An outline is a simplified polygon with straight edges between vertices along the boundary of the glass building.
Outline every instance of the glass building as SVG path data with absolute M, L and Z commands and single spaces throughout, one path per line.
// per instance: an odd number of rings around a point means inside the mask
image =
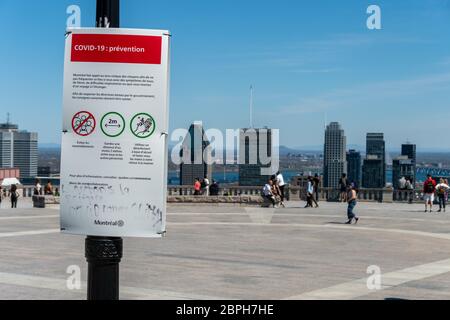
M 346 150 L 346 137 L 344 131 L 338 122 L 331 122 L 326 128 L 325 132 L 324 155 L 324 179 L 323 184 L 325 188 L 338 188 L 340 177 L 341 179 L 342 174 L 347 173 Z

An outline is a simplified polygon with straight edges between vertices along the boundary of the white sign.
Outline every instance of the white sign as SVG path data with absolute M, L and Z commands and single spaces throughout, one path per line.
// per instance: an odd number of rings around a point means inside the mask
M 107 29 L 69 29 L 66 40 L 64 80 L 62 152 L 61 175 L 61 229 L 63 233 L 98 236 L 131 237 L 159 237 L 165 233 L 168 152 L 167 143 L 168 136 L 169 32 L 157 30 Z

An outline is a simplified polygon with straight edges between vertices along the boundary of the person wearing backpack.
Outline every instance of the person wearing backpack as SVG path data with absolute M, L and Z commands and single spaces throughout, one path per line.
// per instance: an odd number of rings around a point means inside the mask
M 445 182 L 441 177 L 440 182 L 436 187 L 437 194 L 439 202 L 439 208 L 438 212 L 441 212 L 443 208 L 444 213 L 446 210 L 446 196 L 448 193 L 448 191 L 450 188 Z
M 436 181 L 430 176 L 432 175 L 427 175 L 427 179 L 424 183 L 423 194 L 424 192 L 425 208 L 425 212 L 427 212 L 428 206 L 429 204 L 430 211 L 431 213 L 434 200 L 434 196 L 436 189 Z

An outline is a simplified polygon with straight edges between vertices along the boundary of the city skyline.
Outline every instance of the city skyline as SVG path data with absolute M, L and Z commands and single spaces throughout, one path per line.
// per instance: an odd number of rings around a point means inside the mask
M 242 3 L 237 13 L 234 4 L 197 2 L 188 6 L 181 1 L 173 1 L 169 12 L 164 4 L 136 1 L 128 2 L 122 16 L 123 28 L 169 28 L 173 35 L 172 93 L 171 102 L 171 129 L 188 127 L 193 120 L 200 119 L 209 128 L 247 127 L 249 120 L 248 108 L 251 84 L 254 91 L 254 126 L 280 128 L 280 144 L 293 148 L 322 145 L 324 120 L 339 122 L 345 127 L 349 145 L 364 145 L 365 132 L 384 132 L 389 150 L 409 140 L 417 144 L 418 150 L 450 151 L 449 143 L 436 138 L 438 131 L 447 131 L 448 124 L 440 120 L 450 115 L 448 104 L 450 81 L 450 45 L 446 32 L 450 27 L 450 12 L 447 1 L 411 1 L 407 4 L 376 1 L 383 13 L 383 30 L 367 30 L 366 25 L 368 3 L 364 1 L 334 3 L 330 1 L 300 2 L 285 1 L 284 5 L 276 6 L 262 1 L 256 10 L 251 3 Z M 59 143 L 61 128 L 62 70 L 66 8 L 74 3 L 82 9 L 82 27 L 93 26 L 95 6 L 90 0 L 29 3 L 5 0 L 0 5 L 0 26 L 16 25 L 14 34 L 6 34 L 3 43 L 9 50 L 1 50 L 0 59 L 13 62 L 3 66 L 4 79 L 0 84 L 8 94 L 1 102 L 0 123 L 7 112 L 12 112 L 12 121 L 33 132 L 39 132 L 41 143 Z M 416 130 L 429 122 L 433 124 L 433 131 Z M 18 15 L 27 23 L 17 24 L 15 20 Z

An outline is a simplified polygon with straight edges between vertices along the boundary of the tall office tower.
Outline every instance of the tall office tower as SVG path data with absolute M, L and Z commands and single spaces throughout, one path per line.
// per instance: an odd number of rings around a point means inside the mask
M 357 150 L 349 150 L 349 152 L 347 152 L 347 167 L 348 181 L 354 183 L 359 187 L 361 184 L 361 173 L 362 175 L 361 168 L 361 153 L 356 151 Z
M 414 181 L 415 171 L 415 166 L 412 159 L 405 155 L 403 155 L 393 159 L 393 185 L 394 189 L 401 189 L 402 187 L 400 184 L 400 180 L 402 177 L 411 181 Z
M 212 166 L 209 160 L 206 156 L 205 150 L 210 144 L 205 134 L 202 122 L 197 121 L 191 125 L 183 142 L 180 154 L 182 161 L 180 165 L 180 185 L 193 185 L 196 178 L 202 179 L 206 177 L 211 181 L 212 175 Z
M 401 154 L 402 156 L 406 156 L 412 161 L 413 169 L 413 174 L 411 177 L 411 181 L 413 184 L 413 186 L 416 181 L 416 169 L 417 163 L 416 146 L 415 144 L 405 143 L 407 144 L 402 144 L 401 150 Z
M 327 127 L 325 133 L 324 156 L 324 179 L 323 183 L 325 188 L 337 188 L 339 184 L 339 180 L 343 173 L 347 173 L 346 152 L 346 139 L 344 131 L 338 122 L 331 122 Z
M 0 124 L 0 167 L 7 168 L 20 168 L 21 178 L 33 178 L 37 176 L 38 158 L 38 134 L 19 130 L 18 126 L 10 123 L 8 118 L 7 123 Z
M 363 182 L 362 186 L 365 188 L 384 188 L 386 184 L 386 157 L 384 135 L 383 133 L 368 133 L 366 143 L 366 154 L 367 158 L 364 162 L 363 166 Z M 379 169 L 372 168 L 377 162 L 380 167 Z M 364 167 L 366 165 L 371 167 L 366 169 Z M 374 176 L 375 173 L 380 176 Z M 381 160 L 376 162 L 375 159 Z M 365 174 L 369 176 L 364 177 Z
M 362 186 L 365 188 L 384 188 L 383 172 L 383 160 L 379 156 L 375 155 L 367 155 L 366 160 L 365 158 L 363 162 L 362 177 Z
M 272 164 L 271 160 L 272 154 L 272 130 L 267 128 L 248 128 L 239 130 L 239 186 L 261 186 L 266 184 L 271 175 L 264 171 L 270 170 Z

